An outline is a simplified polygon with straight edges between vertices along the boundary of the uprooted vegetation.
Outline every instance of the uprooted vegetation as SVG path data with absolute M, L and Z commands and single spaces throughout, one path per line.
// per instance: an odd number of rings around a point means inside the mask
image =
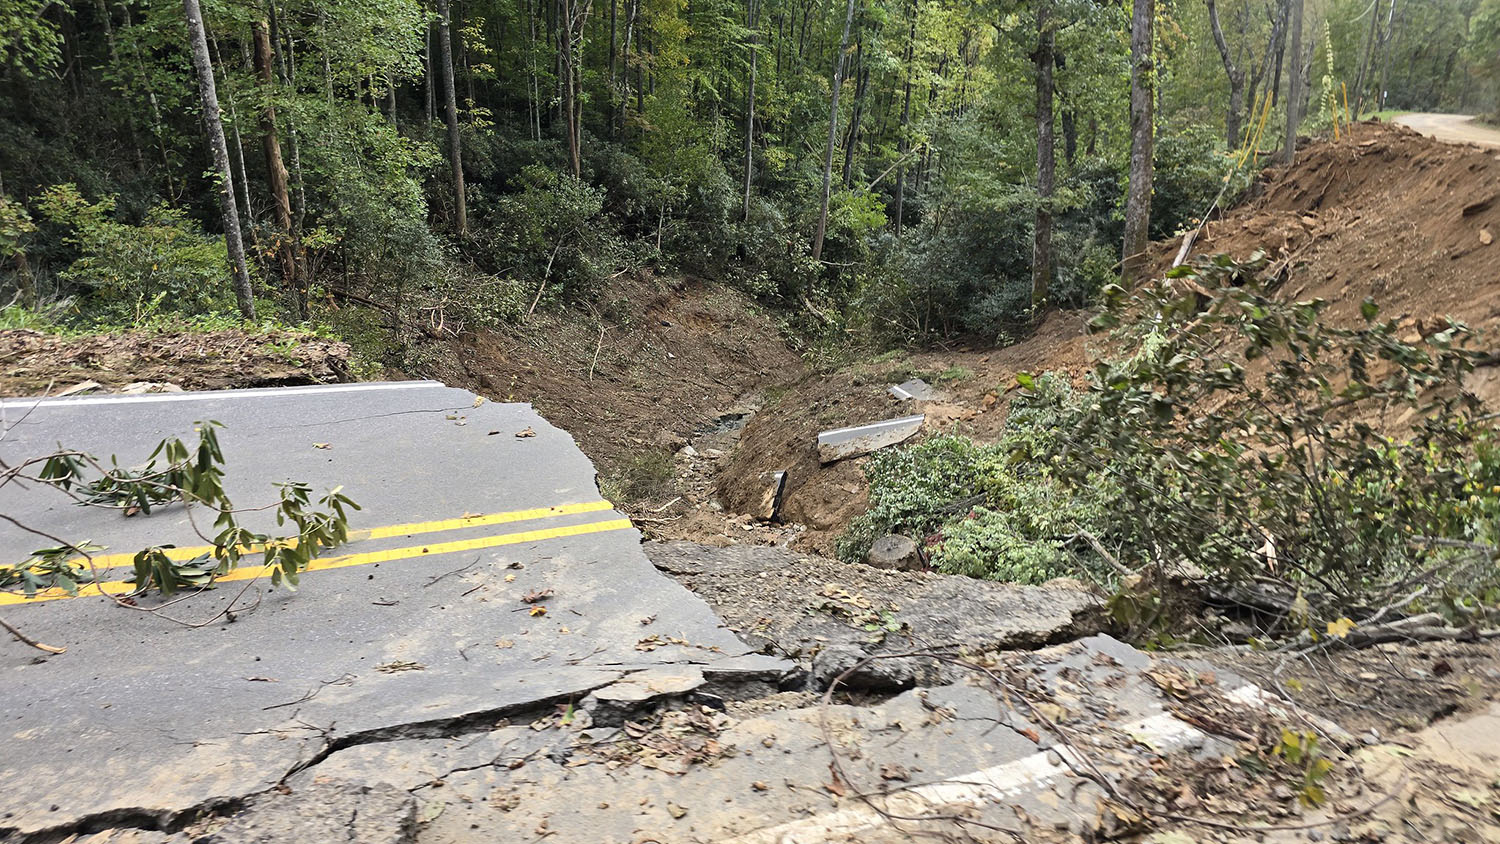
M 1140 635 L 1179 625 L 1154 588 L 1172 577 L 1205 581 L 1210 595 L 1253 607 L 1261 628 L 1273 635 L 1379 636 L 1381 624 L 1396 624 L 1405 635 L 1490 636 L 1500 573 L 1495 566 L 1500 473 L 1492 419 L 1465 381 L 1488 358 L 1472 330 L 1454 320 L 1435 321 L 1413 338 L 1368 300 L 1361 327 L 1341 328 L 1326 319 L 1321 301 L 1285 302 L 1267 289 L 1265 258 L 1239 263 L 1222 256 L 1181 270 L 1128 296 L 1117 287 L 1096 325 L 1121 327 L 1113 339 L 1127 354 L 1099 364 L 1077 391 L 1059 377 L 1019 375 L 1022 390 L 998 442 L 980 444 L 958 436 L 937 437 L 901 452 L 880 455 L 866 464 L 872 505 L 840 543 L 846 558 L 860 559 L 875 536 L 895 532 L 925 537 L 933 564 L 946 571 L 1031 583 L 1062 575 L 1083 575 L 1122 591 L 1113 602 L 1117 622 Z

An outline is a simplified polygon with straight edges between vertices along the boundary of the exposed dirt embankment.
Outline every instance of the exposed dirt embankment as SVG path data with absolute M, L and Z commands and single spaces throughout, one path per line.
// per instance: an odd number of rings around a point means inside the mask
M 167 384 L 186 390 L 203 390 L 298 385 L 352 380 L 348 372 L 349 347 L 342 342 L 291 331 L 252 333 L 236 330 L 205 332 L 136 332 L 75 336 L 50 335 L 30 330 L 0 330 L 0 396 L 52 395 L 92 380 L 101 391 L 118 391 L 137 383 L 137 390 L 158 389 Z
M 1206 226 L 1192 254 L 1229 253 L 1241 259 L 1264 249 L 1281 277 L 1279 292 L 1290 299 L 1325 298 L 1335 319 L 1357 322 L 1361 301 L 1371 296 L 1380 304 L 1382 317 L 1396 319 L 1413 341 L 1433 319 L 1451 315 L 1492 336 L 1500 327 L 1500 228 L 1500 162 L 1490 150 L 1439 143 L 1405 128 L 1362 123 L 1340 141 L 1318 141 L 1304 146 L 1294 167 L 1268 167 L 1248 201 Z M 808 526 L 797 546 L 823 552 L 867 503 L 861 459 L 820 467 L 814 441 L 819 430 L 925 411 L 929 417 L 922 436 L 947 428 L 985 440 L 1001 429 L 1015 372 L 1053 370 L 1080 379 L 1104 345 L 1083 335 L 1087 313 L 1053 313 L 1033 337 L 999 350 L 922 353 L 818 376 L 800 384 L 752 419 L 717 488 L 730 509 L 742 508 L 753 498 L 761 472 L 784 469 L 789 475 L 783 518 Z M 942 401 L 897 403 L 884 389 L 914 373 L 924 374 L 947 394 Z M 1469 388 L 1492 405 L 1500 400 L 1500 367 L 1482 367 L 1469 381 Z M 1181 246 L 1180 237 L 1155 245 L 1156 268 L 1164 273 Z
M 1338 142 L 1317 142 L 1303 147 L 1293 167 L 1270 167 L 1252 197 L 1221 220 L 1209 221 L 1192 250 L 1194 254 L 1228 253 L 1242 259 L 1260 248 L 1286 269 L 1282 293 L 1292 299 L 1325 298 L 1335 316 L 1356 321 L 1362 299 L 1372 296 L 1382 308 L 1382 317 L 1416 323 L 1447 314 L 1481 328 L 1500 326 L 1500 247 L 1492 243 L 1500 231 L 1500 162 L 1493 151 L 1437 142 L 1406 128 L 1362 123 Z M 1157 266 L 1165 270 L 1181 245 L 1178 238 L 1157 245 Z

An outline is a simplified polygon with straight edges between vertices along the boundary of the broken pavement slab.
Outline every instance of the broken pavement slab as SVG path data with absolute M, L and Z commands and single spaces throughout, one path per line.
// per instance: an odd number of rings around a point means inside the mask
M 877 450 L 899 444 L 909 439 L 920 431 L 925 421 L 925 415 L 919 414 L 862 425 L 824 431 L 818 433 L 817 442 L 820 463 L 826 464 L 867 454 Z
M 921 401 L 938 401 L 946 399 L 946 395 L 936 389 L 920 378 L 914 378 L 895 386 L 888 387 L 887 392 L 900 401 L 916 400 Z
M 909 638 L 930 645 L 961 644 L 975 651 L 1035 647 L 1095 633 L 1104 628 L 1102 599 L 1074 581 L 1056 581 L 1040 586 L 1017 585 L 930 572 L 887 571 L 856 563 L 845 563 L 778 547 L 745 545 L 713 547 L 682 541 L 646 543 L 645 550 L 653 564 L 710 601 L 713 608 L 741 638 L 772 655 L 808 661 L 819 648 L 845 643 L 869 651 L 882 647 L 903 649 Z M 921 682 L 937 681 L 937 675 L 922 674 Z
M 1285 718 L 1260 710 L 1261 691 L 1226 673 L 1208 677 L 1201 665 L 1144 654 L 1108 637 L 1099 636 L 1037 651 L 1006 654 L 950 686 L 911 689 L 883 701 L 822 707 L 798 697 L 779 709 L 772 700 L 731 704 L 726 713 L 708 713 L 700 707 L 667 708 L 627 729 L 597 726 L 533 728 L 508 726 L 489 733 L 443 739 L 407 740 L 344 749 L 291 781 L 294 790 L 327 781 L 393 786 L 419 795 L 426 819 L 417 842 L 547 840 L 556 844 L 625 844 L 629 842 L 762 844 L 906 841 L 913 831 L 951 834 L 1004 828 L 1029 841 L 1076 841 L 1103 831 L 1105 792 L 1086 774 L 1094 767 L 1117 783 L 1135 773 L 1156 771 L 1180 754 L 1212 759 L 1236 752 L 1236 743 L 1178 717 L 1183 700 L 1162 690 L 1161 676 L 1190 677 L 1248 718 Z M 1040 722 L 1038 712 L 1066 728 L 1061 733 Z M 994 688 L 990 677 L 1006 677 L 1009 693 Z M 892 823 L 881 810 L 920 820 Z
M 204 628 L 186 628 L 95 596 L 7 605 L 6 620 L 67 652 L 47 659 L 8 639 L 0 648 L 0 711 L 7 712 L 0 744 L 0 839 L 53 836 L 110 823 L 158 828 L 188 814 L 260 793 L 336 751 L 398 739 L 462 734 L 566 704 L 637 671 L 663 665 L 748 670 L 738 658 L 749 651 L 698 598 L 653 569 L 640 549 L 640 535 L 597 494 L 593 468 L 566 433 L 550 426 L 527 405 L 492 403 L 430 381 L 219 392 L 6 400 L 0 454 L 6 461 L 48 453 L 60 442 L 127 465 L 143 460 L 162 436 L 189 436 L 197 420 L 221 421 L 229 492 L 240 505 L 259 505 L 274 496 L 273 482 L 296 479 L 321 489 L 340 484 L 364 509 L 351 521 L 357 540 L 319 561 L 338 565 L 305 574 L 299 591 L 252 589 L 257 605 Z M 0 510 L 48 533 L 109 545 L 111 553 L 129 553 L 149 544 L 202 544 L 179 507 L 125 520 L 115 511 L 77 507 L 59 493 L 11 488 L 0 494 Z M 237 583 L 174 604 L 172 614 L 189 620 L 212 616 L 240 592 Z M 9 531 L 0 537 L 4 560 L 24 559 L 35 543 Z M 521 596 L 551 589 L 546 616 L 531 617 Z

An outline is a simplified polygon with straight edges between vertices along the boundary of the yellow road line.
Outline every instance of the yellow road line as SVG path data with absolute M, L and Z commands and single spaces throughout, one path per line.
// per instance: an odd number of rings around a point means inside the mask
M 589 523 L 495 535 L 486 537 L 319 558 L 311 563 L 306 571 L 318 571 L 467 551 L 471 551 L 544 540 L 627 529 L 633 527 L 629 519 L 622 518 Z M 61 589 L 44 590 L 31 599 L 20 594 L 0 592 L 0 606 L 21 604 L 107 594 L 120 595 L 136 591 L 133 583 L 119 581 L 85 585 L 80 588 L 77 596 L 71 596 Z M 270 575 L 272 569 L 262 566 L 245 566 L 218 578 L 219 583 L 239 581 Z
M 364 540 L 433 533 L 607 510 L 614 506 L 608 500 L 567 504 L 548 507 L 470 516 L 458 518 L 401 524 L 351 531 L 348 539 L 350 543 Z M 100 570 L 133 566 L 135 552 L 93 555 L 93 568 Z M 179 562 L 189 560 L 213 551 L 214 545 L 203 545 L 165 549 L 167 558 Z M 70 561 L 88 569 L 88 560 L 79 556 Z M 246 548 L 244 553 L 259 553 L 262 548 Z

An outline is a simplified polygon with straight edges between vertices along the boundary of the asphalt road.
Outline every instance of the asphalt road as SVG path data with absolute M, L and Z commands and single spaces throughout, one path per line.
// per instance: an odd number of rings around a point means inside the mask
M 1430 113 L 1411 113 L 1397 116 L 1393 122 L 1413 129 L 1425 135 L 1450 143 L 1469 143 L 1493 149 L 1500 149 L 1500 131 L 1477 123 L 1473 115 Z
M 429 381 L 222 392 L 36 400 L 0 399 L 0 458 L 11 463 L 64 445 L 129 465 L 142 461 L 163 436 L 190 436 L 197 420 L 219 420 L 231 495 L 239 507 L 273 502 L 275 481 L 305 480 L 318 491 L 338 484 L 364 508 L 354 516 L 355 541 L 317 562 L 295 593 L 246 579 L 189 597 L 167 611 L 184 620 L 208 618 L 250 584 L 235 619 L 192 628 L 118 606 L 99 594 L 39 601 L 0 592 L 0 615 L 35 638 L 68 650 L 51 658 L 6 638 L 0 644 L 0 838 L 165 818 L 185 809 L 262 791 L 330 751 L 393 737 L 450 735 L 461 725 L 536 712 L 650 666 L 696 664 L 708 672 L 766 672 L 773 659 L 751 656 L 699 598 L 655 571 L 640 549 L 638 532 L 598 494 L 593 467 L 566 433 L 550 426 L 526 404 L 476 403 L 475 395 Z M 146 544 L 204 545 L 180 507 L 126 519 L 116 511 L 78 507 L 58 492 L 12 485 L 0 490 L 0 511 L 40 531 L 108 546 L 103 562 L 120 564 Z M 0 533 L 0 561 L 19 561 L 47 541 L 7 526 Z M 552 589 L 545 615 L 533 616 L 522 595 Z M 128 567 L 104 579 L 123 581 Z

